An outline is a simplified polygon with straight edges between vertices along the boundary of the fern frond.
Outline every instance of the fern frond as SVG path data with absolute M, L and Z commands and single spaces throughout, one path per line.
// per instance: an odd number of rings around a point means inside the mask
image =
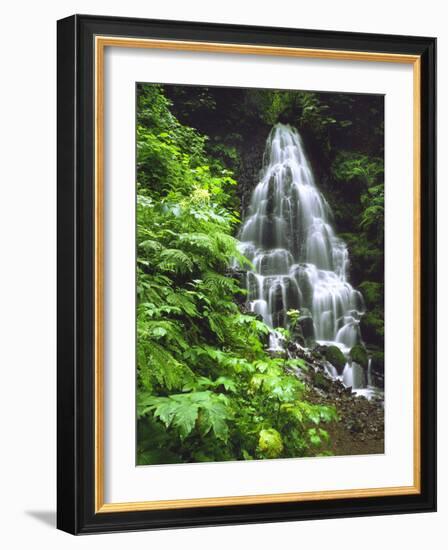
M 160 260 L 158 264 L 158 268 L 162 271 L 169 272 L 173 272 L 183 274 L 191 272 L 193 268 L 193 264 L 190 257 L 180 249 L 170 249 L 165 249 L 161 252 L 160 256 Z

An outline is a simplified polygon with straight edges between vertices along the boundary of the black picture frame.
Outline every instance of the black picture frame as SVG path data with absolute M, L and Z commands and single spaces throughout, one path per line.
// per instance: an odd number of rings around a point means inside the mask
M 436 154 L 436 42 L 435 38 L 247 26 L 78 15 L 58 21 L 57 33 L 58 143 L 57 167 L 58 189 L 58 310 L 58 395 L 57 406 L 58 426 L 57 489 L 58 495 L 57 528 L 73 534 L 152 529 L 363 516 L 436 511 Z M 95 256 L 94 235 L 95 214 L 94 199 L 95 129 L 94 124 L 94 39 L 96 35 L 285 47 L 417 55 L 421 60 L 421 293 L 420 333 L 421 337 L 421 489 L 420 494 L 221 506 L 95 513 L 95 476 L 94 297 Z

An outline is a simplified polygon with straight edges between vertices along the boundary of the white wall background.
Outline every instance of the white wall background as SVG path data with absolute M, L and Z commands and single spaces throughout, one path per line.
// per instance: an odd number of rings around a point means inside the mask
M 1 153 L 0 173 L 0 541 L 5 548 L 26 548 L 33 545 L 51 550 L 55 548 L 116 548 L 127 547 L 178 548 L 270 548 L 281 545 L 290 548 L 372 549 L 401 547 L 410 550 L 427 547 L 438 550 L 446 547 L 448 514 L 447 439 L 448 404 L 441 393 L 448 380 L 442 352 L 439 363 L 439 513 L 427 514 L 152 532 L 75 538 L 54 530 L 55 495 L 55 343 L 56 323 L 55 278 L 56 222 L 55 209 L 56 119 L 56 19 L 75 13 L 81 13 L 326 29 L 383 33 L 438 36 L 439 40 L 439 148 L 441 161 L 439 168 L 439 275 L 440 281 L 439 312 L 447 311 L 448 305 L 446 278 L 448 218 L 442 208 L 448 201 L 447 179 L 448 173 L 443 152 L 448 149 L 446 98 L 448 94 L 448 35 L 444 3 L 438 0 L 400 1 L 319 0 L 306 4 L 297 0 L 253 1 L 168 0 L 157 2 L 105 0 L 42 2 L 15 0 L 2 8 L 0 110 Z M 439 338 L 443 347 L 448 323 L 439 314 Z

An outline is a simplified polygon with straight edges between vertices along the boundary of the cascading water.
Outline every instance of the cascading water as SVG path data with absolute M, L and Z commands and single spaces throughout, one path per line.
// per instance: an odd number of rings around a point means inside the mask
M 312 320 L 315 340 L 320 343 L 336 345 L 347 355 L 351 347 L 360 341 L 359 320 L 365 309 L 362 295 L 349 284 L 347 277 L 349 258 L 347 247 L 343 240 L 337 237 L 331 225 L 332 213 L 328 204 L 316 186 L 310 165 L 305 154 L 301 138 L 297 130 L 288 125 L 276 124 L 269 134 L 264 155 L 261 180 L 253 191 L 248 212 L 240 233 L 241 251 L 252 262 L 254 269 L 247 272 L 248 302 L 251 310 L 262 316 L 265 323 L 273 329 L 270 336 L 270 347 L 275 350 L 281 347 L 281 338 L 275 329 L 288 326 L 287 311 L 297 309 L 301 312 L 308 310 Z M 345 384 L 354 387 L 366 387 L 357 371 L 348 361 L 341 378 Z

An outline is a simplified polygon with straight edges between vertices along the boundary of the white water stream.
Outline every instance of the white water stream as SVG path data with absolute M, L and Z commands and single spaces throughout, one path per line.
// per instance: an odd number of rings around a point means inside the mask
M 349 262 L 348 250 L 344 241 L 337 237 L 331 224 L 332 214 L 330 207 L 316 185 L 311 167 L 305 153 L 302 140 L 297 130 L 288 125 L 276 124 L 270 132 L 265 149 L 261 179 L 253 191 L 248 211 L 240 233 L 241 250 L 255 267 L 247 273 L 246 284 L 250 309 L 260 315 L 272 331 L 270 337 L 270 349 L 281 348 L 281 338 L 275 329 L 288 326 L 287 312 L 293 308 L 312 317 L 315 339 L 318 343 L 338 346 L 347 357 L 352 346 L 361 341 L 359 322 L 365 310 L 362 294 L 351 286 L 347 279 Z M 345 385 L 365 394 L 370 381 L 361 366 L 348 361 L 341 375 L 330 369 L 329 375 L 342 380 Z

